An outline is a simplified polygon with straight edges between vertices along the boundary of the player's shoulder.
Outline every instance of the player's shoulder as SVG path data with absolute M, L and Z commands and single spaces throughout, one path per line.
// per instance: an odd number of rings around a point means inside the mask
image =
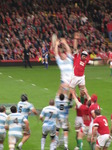
M 0 116 L 2 116 L 6 118 L 7 118 L 8 115 L 5 113 L 0 113 Z

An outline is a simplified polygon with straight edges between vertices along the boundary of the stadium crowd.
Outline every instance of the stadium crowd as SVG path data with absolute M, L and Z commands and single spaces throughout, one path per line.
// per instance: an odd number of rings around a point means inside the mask
M 80 31 L 82 36 L 78 43 L 79 43 L 79 47 L 82 51 L 87 50 L 91 56 L 92 59 L 96 57 L 107 58 L 107 54 L 105 53 L 112 49 L 105 41 L 103 34 L 106 32 L 106 23 L 110 21 L 112 14 L 111 9 L 108 8 L 111 6 L 111 0 L 106 1 L 102 3 L 100 0 L 92 2 L 85 7 L 85 0 L 75 0 L 71 1 L 67 0 L 61 1 L 63 0 L 58 0 L 54 1 L 50 0 L 43 1 L 31 0 L 23 1 L 25 0 L 16 1 L 18 0 L 1 0 L 0 7 L 0 24 L 1 22 L 0 29 L 0 60 L 19 60 L 24 58 L 23 53 L 25 47 L 28 46 L 30 50 L 30 58 L 38 60 L 41 56 L 42 43 L 45 42 L 46 46 L 48 47 L 50 56 L 54 58 L 54 54 L 52 49 L 50 49 L 51 43 L 51 37 L 54 32 L 60 37 L 66 37 L 67 41 L 74 52 L 72 44 L 73 34 L 75 31 Z M 100 10 L 96 8 L 100 3 Z M 103 6 L 103 13 L 101 10 Z M 92 19 L 90 23 L 90 18 Z

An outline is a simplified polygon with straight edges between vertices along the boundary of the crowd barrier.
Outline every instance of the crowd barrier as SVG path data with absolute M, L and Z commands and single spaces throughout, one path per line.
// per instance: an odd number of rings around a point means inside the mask
M 0 62 L 0 66 L 24 66 L 24 64 L 23 60 L 1 60 Z M 105 65 L 107 61 L 107 59 L 93 59 L 93 64 L 94 66 L 101 65 Z M 43 65 L 41 61 L 37 61 L 36 59 L 31 59 L 30 61 L 32 66 L 39 66 Z M 54 59 L 53 61 L 49 60 L 49 65 L 56 65 L 56 61 Z

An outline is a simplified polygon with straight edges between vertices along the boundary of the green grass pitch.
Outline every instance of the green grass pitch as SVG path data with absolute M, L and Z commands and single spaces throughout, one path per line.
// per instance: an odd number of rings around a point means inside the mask
M 17 103 L 20 99 L 20 95 L 25 92 L 28 96 L 29 100 L 29 102 L 33 103 L 36 108 L 41 109 L 46 106 L 48 105 L 49 99 L 51 99 L 55 97 L 58 88 L 60 83 L 60 72 L 57 66 L 49 66 L 48 70 L 44 69 L 44 67 L 42 66 L 34 66 L 32 69 L 28 68 L 26 69 L 22 67 L 0 67 L 0 104 L 5 103 L 5 104 L 10 103 Z M 86 79 L 86 86 L 90 95 L 94 93 L 98 94 L 98 102 L 100 105 L 102 109 L 102 114 L 106 116 L 108 119 L 109 125 L 110 127 L 110 116 L 112 112 L 112 77 L 110 77 L 110 73 L 109 66 L 87 66 L 85 71 Z M 40 150 L 41 136 L 42 122 L 34 116 L 30 117 L 29 118 L 30 125 L 31 131 L 31 136 L 29 140 L 24 144 L 23 149 L 24 150 Z M 75 110 L 71 109 L 70 112 L 69 119 L 71 126 L 71 128 L 69 134 L 69 150 L 73 150 L 76 145 L 75 138 L 74 124 L 75 114 Z M 83 149 L 86 150 L 90 150 L 89 145 L 85 139 L 84 140 L 84 145 Z M 49 149 L 50 139 L 48 135 L 46 142 L 45 149 L 45 150 Z M 8 142 L 7 137 L 4 144 L 4 150 L 8 150 Z M 112 146 L 108 150 L 112 150 Z M 62 148 L 58 148 L 58 150 L 64 149 Z

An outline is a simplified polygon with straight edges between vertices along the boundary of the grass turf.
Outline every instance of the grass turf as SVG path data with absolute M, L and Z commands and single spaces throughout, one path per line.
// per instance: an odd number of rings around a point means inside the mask
M 42 66 L 36 66 L 31 69 L 29 68 L 26 69 L 22 67 L 1 67 L 0 70 L 0 104 L 5 103 L 5 104 L 10 103 L 17 103 L 20 99 L 20 95 L 25 92 L 28 96 L 30 102 L 33 103 L 36 108 L 41 109 L 46 106 L 48 105 L 49 99 L 50 99 L 54 98 L 60 83 L 60 72 L 57 66 L 49 66 L 49 69 L 47 70 Z M 98 102 L 100 105 L 102 109 L 102 114 L 106 116 L 107 117 L 109 122 L 109 127 L 110 125 L 110 116 L 112 112 L 111 108 L 112 102 L 112 96 L 111 92 L 112 82 L 112 77 L 110 77 L 110 73 L 109 66 L 87 66 L 85 71 L 86 79 L 86 86 L 90 95 L 94 93 L 98 94 Z M 41 133 L 42 125 L 41 121 L 39 121 L 34 115 L 33 117 L 29 117 L 30 126 L 31 130 L 31 136 L 29 140 L 24 144 L 23 149 L 24 150 L 40 150 Z M 69 119 L 71 126 L 71 128 L 69 134 L 69 150 L 73 150 L 76 145 L 75 139 L 74 122 L 75 116 L 75 112 L 72 108 L 70 111 Z M 85 139 L 84 141 L 84 145 L 83 150 L 90 150 L 89 145 Z M 49 149 L 50 138 L 48 137 L 46 141 L 45 150 Z M 8 150 L 8 146 L 7 137 L 4 144 L 4 150 Z M 64 149 L 62 148 L 58 148 L 58 150 Z M 112 145 L 109 149 L 110 150 L 112 149 Z M 78 93 L 78 88 L 77 91 Z

